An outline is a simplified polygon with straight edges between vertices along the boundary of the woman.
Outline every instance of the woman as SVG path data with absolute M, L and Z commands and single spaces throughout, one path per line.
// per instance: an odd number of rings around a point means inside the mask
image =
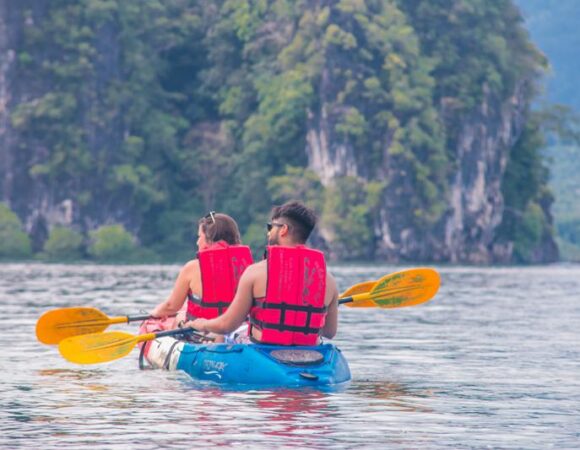
M 186 263 L 180 271 L 171 293 L 167 299 L 151 311 L 151 316 L 163 320 L 155 320 L 156 330 L 164 330 L 176 328 L 178 324 L 185 320 L 191 320 L 195 318 L 215 318 L 222 314 L 233 300 L 239 279 L 246 267 L 252 263 L 252 257 L 249 247 L 241 245 L 240 233 L 236 222 L 229 215 L 211 212 L 199 220 L 197 245 L 199 250 L 197 258 Z M 147 332 L 151 331 L 151 326 L 147 326 Z

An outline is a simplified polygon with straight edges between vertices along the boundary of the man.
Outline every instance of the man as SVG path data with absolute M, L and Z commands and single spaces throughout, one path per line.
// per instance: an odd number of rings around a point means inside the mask
M 200 331 L 226 334 L 236 330 L 250 316 L 249 337 L 254 343 L 265 343 L 281 345 L 317 345 L 320 337 L 333 338 L 337 332 L 338 314 L 338 292 L 334 278 L 327 272 L 322 252 L 308 248 L 304 245 L 316 223 L 316 217 L 312 210 L 298 201 L 291 201 L 273 209 L 268 229 L 268 240 L 267 259 L 249 266 L 241 277 L 235 297 L 230 306 L 224 314 L 211 320 L 197 319 L 186 324 Z

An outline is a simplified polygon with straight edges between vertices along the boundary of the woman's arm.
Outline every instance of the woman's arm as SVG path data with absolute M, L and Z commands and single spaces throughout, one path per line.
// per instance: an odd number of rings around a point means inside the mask
M 157 306 L 151 313 L 152 316 L 157 317 L 164 317 L 176 314 L 183 306 L 189 290 L 191 281 L 199 271 L 199 262 L 197 259 L 187 262 L 182 268 L 176 280 L 172 291 L 168 298 Z

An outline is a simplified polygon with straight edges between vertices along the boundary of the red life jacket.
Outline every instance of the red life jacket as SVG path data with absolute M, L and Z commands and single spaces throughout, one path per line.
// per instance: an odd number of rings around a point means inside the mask
M 255 300 L 250 313 L 250 324 L 249 335 L 255 342 L 283 345 L 317 345 L 320 332 L 325 323 L 326 313 L 325 301 L 326 287 L 326 267 L 323 253 L 303 246 L 291 247 L 269 246 L 267 256 L 267 280 L 266 297 Z M 262 331 L 259 341 L 251 336 L 253 328 Z
M 198 258 L 200 266 L 202 287 L 202 294 L 201 299 L 188 291 L 188 304 L 187 311 L 188 317 L 212 319 L 224 313 L 234 298 L 239 280 L 244 270 L 253 262 L 250 247 L 239 245 L 230 246 L 222 241 L 220 241 L 210 247 L 198 252 Z

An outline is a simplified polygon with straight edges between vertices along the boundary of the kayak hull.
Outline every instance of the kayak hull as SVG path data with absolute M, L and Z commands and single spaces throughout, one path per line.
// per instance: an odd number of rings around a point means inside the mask
M 181 370 L 195 379 L 222 384 L 235 384 L 269 386 L 321 386 L 338 385 L 348 382 L 351 377 L 349 366 L 341 352 L 336 346 L 329 344 L 307 347 L 295 347 L 253 344 L 194 344 L 177 340 L 171 337 L 164 337 L 152 341 L 146 352 L 146 359 L 153 367 L 171 370 Z

